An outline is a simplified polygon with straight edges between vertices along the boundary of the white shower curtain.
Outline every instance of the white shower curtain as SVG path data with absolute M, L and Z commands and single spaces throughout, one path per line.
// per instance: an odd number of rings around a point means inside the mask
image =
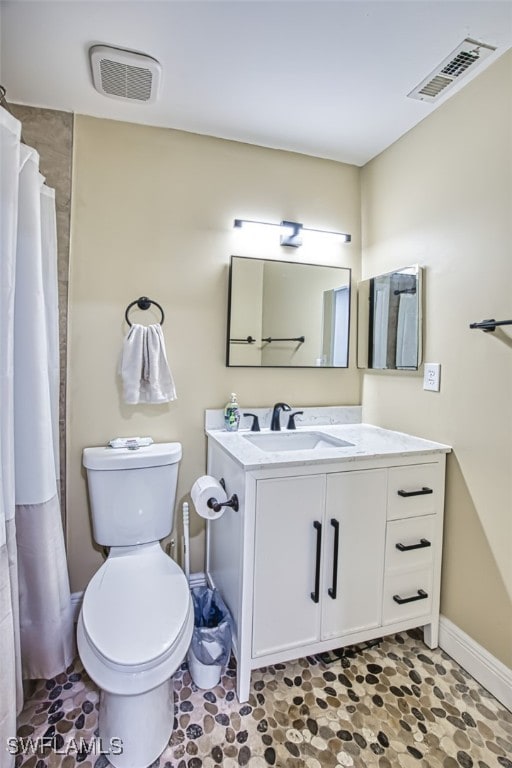
M 15 536 L 14 449 L 13 404 L 13 327 L 16 237 L 17 224 L 16 207 L 9 202 L 18 196 L 19 159 L 20 155 L 20 124 L 0 107 L 0 128 L 1 132 L 0 155 L 0 370 L 0 688 L 0 743 L 2 750 L 8 738 L 16 734 L 16 715 L 22 705 L 21 662 L 19 643 L 18 592 L 17 581 L 17 558 Z M 9 767 L 14 764 L 14 758 L 5 754 L 5 759 L 9 761 Z
M 53 191 L 47 188 L 39 171 L 39 157 L 36 151 L 20 143 L 20 123 L 0 107 L 0 192 L 0 384 L 0 675 L 0 745 L 16 733 L 15 717 L 22 703 L 21 678 L 49 678 L 64 670 L 71 663 L 74 653 L 72 613 L 58 490 L 58 351 L 55 210 Z

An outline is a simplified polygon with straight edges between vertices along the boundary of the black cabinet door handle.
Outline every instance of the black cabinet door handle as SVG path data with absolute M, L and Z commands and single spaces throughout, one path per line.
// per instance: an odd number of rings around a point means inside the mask
M 423 486 L 421 490 L 412 491 L 398 490 L 397 493 L 400 496 L 405 498 L 415 496 L 433 494 L 433 489 Z
M 339 542 L 339 521 L 333 518 L 330 522 L 334 529 L 333 561 L 332 586 L 328 590 L 328 594 L 332 599 L 336 599 L 337 595 L 337 586 L 338 564 Z
M 393 600 L 400 605 L 420 600 L 427 599 L 428 597 L 428 593 L 421 589 L 419 589 L 416 595 L 407 598 L 403 598 L 398 595 L 393 595 Z
M 311 598 L 315 604 L 319 602 L 320 588 L 320 572 L 321 550 L 322 524 L 318 521 L 313 521 L 313 527 L 317 530 L 316 553 L 315 578 L 315 585 L 314 592 L 311 593 Z
M 401 543 L 398 543 L 395 545 L 397 549 L 403 552 L 422 548 L 426 548 L 431 546 L 431 542 L 424 538 L 421 538 L 419 543 L 411 545 L 405 545 Z

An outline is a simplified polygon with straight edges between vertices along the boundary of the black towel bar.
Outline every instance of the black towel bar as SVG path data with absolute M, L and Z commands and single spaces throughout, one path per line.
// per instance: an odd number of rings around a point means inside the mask
M 305 341 L 305 336 L 298 336 L 300 337 L 286 338 L 276 338 L 270 337 L 262 338 L 262 341 L 267 343 L 287 341 L 292 341 L 302 343 L 306 342 Z
M 128 314 L 131 308 L 136 305 L 139 309 L 143 310 L 147 310 L 152 304 L 156 306 L 161 312 L 161 316 L 160 325 L 162 325 L 164 321 L 165 317 L 163 309 L 159 303 L 147 297 L 143 296 L 138 299 L 130 303 L 127 307 L 125 313 L 125 319 L 128 325 L 133 326 L 129 319 Z
M 230 343 L 244 343 L 251 344 L 257 342 L 255 341 L 257 340 L 250 335 L 244 338 L 231 338 L 229 339 Z
M 512 325 L 512 320 L 497 321 L 493 319 L 488 319 L 481 322 L 470 323 L 469 328 L 472 329 L 480 329 L 486 332 L 494 332 L 497 326 L 508 325 Z
M 412 288 L 407 288 L 394 290 L 394 292 L 393 292 L 395 296 L 403 294 L 412 294 L 412 295 L 416 294 L 416 288 L 414 287 Z

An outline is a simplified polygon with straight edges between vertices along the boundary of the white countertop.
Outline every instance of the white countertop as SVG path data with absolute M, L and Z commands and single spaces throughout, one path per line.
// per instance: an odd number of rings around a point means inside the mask
M 353 445 L 344 447 L 335 446 L 315 449 L 271 452 L 263 451 L 247 440 L 243 435 L 268 434 L 277 434 L 263 428 L 260 433 L 252 433 L 248 430 L 240 430 L 236 432 L 228 432 L 223 429 L 206 429 L 206 434 L 226 451 L 246 470 L 263 469 L 279 467 L 343 462 L 384 457 L 404 457 L 416 454 L 424 455 L 451 452 L 450 446 L 367 424 L 355 423 L 356 424 L 317 425 L 306 427 L 297 427 L 296 432 L 312 432 L 321 433 L 353 443 Z

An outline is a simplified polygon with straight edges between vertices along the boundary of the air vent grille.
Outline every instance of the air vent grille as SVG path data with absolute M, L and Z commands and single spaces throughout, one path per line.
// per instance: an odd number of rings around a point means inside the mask
M 439 75 L 435 76 L 425 85 L 419 92 L 419 93 L 427 97 L 433 98 L 437 96 L 445 88 L 452 83 L 451 79 Z
M 93 46 L 90 50 L 91 65 L 94 85 L 99 92 L 112 98 L 150 103 L 156 99 L 161 71 L 160 63 L 148 56 L 138 53 L 106 46 Z
M 150 70 L 139 67 L 129 66 L 107 59 L 102 59 L 100 62 L 101 81 L 104 92 L 110 95 L 131 99 L 136 99 L 142 101 L 148 101 L 151 96 L 151 91 L 152 75 Z
M 469 52 L 465 51 L 462 51 L 458 54 L 442 69 L 442 73 L 454 77 L 458 77 L 465 72 L 465 70 L 479 59 L 480 55 L 477 49 Z
M 469 69 L 486 58 L 496 49 L 492 46 L 467 38 L 432 72 L 415 88 L 409 93 L 408 97 L 431 102 L 437 98 L 467 73 Z

